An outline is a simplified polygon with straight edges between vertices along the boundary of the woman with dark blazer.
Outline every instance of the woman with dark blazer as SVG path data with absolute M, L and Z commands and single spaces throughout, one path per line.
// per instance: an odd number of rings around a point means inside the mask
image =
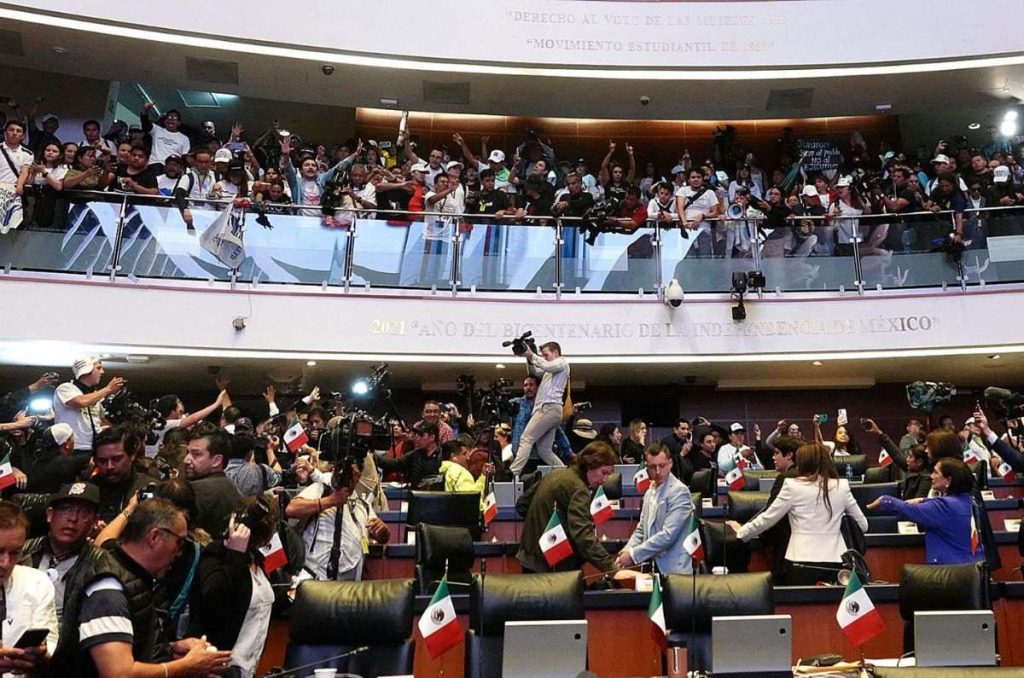
M 925 528 L 925 559 L 928 564 L 953 564 L 970 563 L 984 560 L 984 549 L 973 521 L 973 505 L 972 498 L 973 476 L 966 464 L 956 458 L 940 458 L 931 473 L 931 487 L 940 495 L 932 498 L 918 498 L 905 501 L 889 496 L 878 498 L 866 507 L 870 509 L 880 508 Z
M 275 502 L 261 495 L 244 498 L 238 511 L 231 516 L 228 528 L 223 539 L 210 544 L 203 552 L 190 599 L 190 634 L 205 635 L 209 642 L 222 650 L 231 650 L 232 675 L 247 678 L 254 676 L 266 640 L 274 598 L 274 591 L 263 569 L 263 559 L 259 549 L 269 543 L 277 528 L 279 512 Z
M 818 581 L 835 581 L 847 548 L 840 529 L 844 514 L 852 516 L 862 531 L 867 531 L 868 522 L 852 495 L 847 481 L 839 479 L 828 448 L 821 443 L 802 445 L 796 452 L 797 477 L 785 479 L 781 490 L 771 505 L 742 527 L 736 521 L 726 521 L 741 540 L 747 541 L 760 534 L 786 517 L 790 523 L 791 535 L 785 554 L 787 569 L 786 583 L 793 585 L 812 584 Z

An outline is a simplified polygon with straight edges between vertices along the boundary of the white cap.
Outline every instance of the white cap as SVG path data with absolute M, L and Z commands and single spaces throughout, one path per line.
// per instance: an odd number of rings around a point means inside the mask
M 993 172 L 993 183 L 1004 183 L 1010 180 L 1010 169 L 1006 166 L 997 166 Z
M 745 428 L 742 424 L 738 422 L 733 422 L 730 427 L 730 432 L 733 433 L 744 431 L 745 433 Z
M 490 154 L 488 158 L 489 162 L 499 163 L 505 161 L 505 156 L 504 152 L 498 149 L 494 149 Z
M 685 173 L 686 169 L 682 164 L 677 164 L 679 165 L 674 166 L 671 171 L 673 175 L 681 173 Z
M 454 167 L 458 166 L 463 168 L 465 167 L 463 163 L 457 160 L 451 160 L 445 167 L 446 171 L 450 170 Z
M 91 372 L 100 360 L 94 356 L 85 356 L 75 360 L 72 366 L 74 378 L 77 379 Z
M 230 163 L 233 158 L 233 154 L 228 148 L 222 148 L 217 150 L 215 154 L 213 159 L 215 163 L 220 162 Z
M 410 169 L 410 171 L 415 172 L 421 172 L 425 173 L 428 172 L 429 168 L 427 164 L 420 162 L 413 165 Z
M 816 187 L 812 184 L 806 184 L 802 190 L 801 195 L 805 197 L 819 197 Z
M 63 423 L 59 423 L 50 427 L 48 430 L 57 445 L 60 446 L 67 442 L 73 436 L 73 431 L 69 424 Z
M 46 113 L 41 119 L 40 124 L 44 124 L 50 120 L 56 120 L 59 126 L 60 122 L 59 117 L 52 113 Z
M 835 187 L 847 187 L 851 186 L 852 181 L 849 176 L 841 176 L 838 180 Z
M 950 159 L 947 155 L 943 154 L 937 154 L 931 161 L 932 164 L 940 163 L 944 163 L 946 164 L 950 163 Z
M 970 417 L 969 416 L 965 422 L 965 426 L 971 426 L 976 424 L 975 420 L 973 416 Z

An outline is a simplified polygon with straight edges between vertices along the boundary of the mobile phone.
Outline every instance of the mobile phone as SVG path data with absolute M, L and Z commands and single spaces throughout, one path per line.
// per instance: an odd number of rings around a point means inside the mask
M 43 628 L 27 629 L 14 644 L 14 648 L 25 649 L 41 646 L 44 642 L 49 634 L 49 629 Z
M 870 430 L 871 426 L 868 419 L 862 417 L 861 419 L 860 417 L 860 422 L 862 426 L 865 430 Z

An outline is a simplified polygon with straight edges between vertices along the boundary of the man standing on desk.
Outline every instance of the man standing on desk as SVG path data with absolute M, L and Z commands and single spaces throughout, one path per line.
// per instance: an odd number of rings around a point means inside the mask
M 563 396 L 569 382 L 570 370 L 568 363 L 561 355 L 560 345 L 556 342 L 547 342 L 540 347 L 541 356 L 537 356 L 528 346 L 524 355 L 529 373 L 540 378 L 532 414 L 520 439 L 510 469 L 514 476 L 519 476 L 526 465 L 531 451 L 535 443 L 542 461 L 552 466 L 558 467 L 565 466 L 553 450 L 556 432 L 562 422 Z
M 672 472 L 672 458 L 668 447 L 662 443 L 656 443 L 647 447 L 644 453 L 645 468 L 653 484 L 644 494 L 640 517 L 633 534 L 615 560 L 618 569 L 653 560 L 659 572 L 688 574 L 692 572 L 691 558 L 684 545 L 684 531 L 693 510 L 693 504 L 689 490 Z

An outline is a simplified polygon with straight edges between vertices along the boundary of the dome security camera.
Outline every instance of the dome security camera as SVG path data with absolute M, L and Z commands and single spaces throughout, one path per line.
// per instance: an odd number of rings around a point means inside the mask
M 646 95 L 642 95 L 640 98 L 640 102 L 642 106 L 647 106 L 650 102 L 651 101 L 650 97 Z
M 672 279 L 665 290 L 665 303 L 674 308 L 680 307 L 684 299 L 684 292 L 682 287 L 679 283 L 677 279 Z
M 240 332 L 244 330 L 246 326 L 245 318 L 241 316 L 236 316 L 232 321 L 232 325 L 236 332 Z
M 324 75 L 330 75 L 334 73 L 335 67 L 329 64 L 324 64 L 326 65 L 322 65 L 321 69 Z

